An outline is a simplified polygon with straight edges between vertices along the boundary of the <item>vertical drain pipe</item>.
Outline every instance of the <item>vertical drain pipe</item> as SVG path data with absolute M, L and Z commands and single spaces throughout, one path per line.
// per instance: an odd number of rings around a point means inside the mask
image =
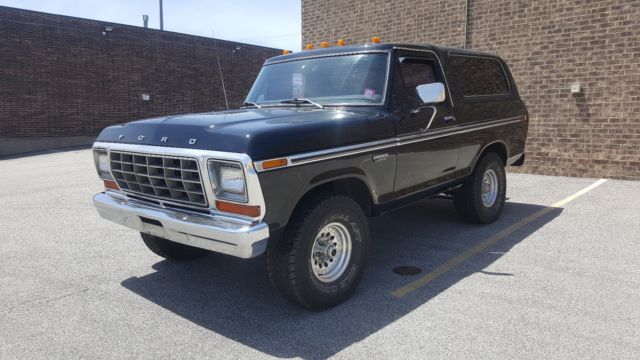
M 468 27 L 469 9 L 470 1 L 472 0 L 465 0 L 465 7 L 464 12 L 465 10 L 464 19 L 464 24 L 463 31 L 464 35 L 463 42 L 463 48 L 465 49 L 467 48 L 468 36 Z

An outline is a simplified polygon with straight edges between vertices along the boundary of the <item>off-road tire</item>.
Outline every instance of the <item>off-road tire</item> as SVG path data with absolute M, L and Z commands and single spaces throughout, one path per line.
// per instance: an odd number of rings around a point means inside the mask
M 351 296 L 358 284 L 365 269 L 369 252 L 369 232 L 367 219 L 361 207 L 353 200 L 347 196 L 332 194 L 319 194 L 304 201 L 295 211 L 280 241 L 270 241 L 267 253 L 268 275 L 273 286 L 289 301 L 311 310 L 323 310 L 341 303 Z M 320 232 L 326 225 L 336 222 L 344 226 L 350 236 L 351 255 L 343 273 L 335 281 L 323 282 L 314 274 L 311 256 L 314 243 Z
M 174 261 L 188 261 L 196 259 L 206 255 L 209 251 L 175 242 L 159 237 L 145 233 L 141 233 L 141 236 L 144 243 L 153 253 L 166 259 Z
M 458 215 L 464 221 L 477 224 L 488 224 L 497 220 L 500 216 L 504 207 L 506 192 L 506 178 L 503 160 L 495 153 L 486 153 L 478 162 L 473 172 L 465 182 L 461 188 L 453 193 L 454 197 L 454 204 Z M 483 178 L 487 170 L 492 170 L 496 177 L 498 182 L 497 191 L 497 197 L 494 203 L 488 207 L 483 204 L 482 196 Z

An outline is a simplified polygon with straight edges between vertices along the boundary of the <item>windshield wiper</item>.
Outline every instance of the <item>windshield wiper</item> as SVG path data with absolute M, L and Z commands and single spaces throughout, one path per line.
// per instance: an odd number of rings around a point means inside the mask
M 262 108 L 262 106 L 254 102 L 249 101 L 245 101 L 241 106 L 242 107 L 250 107 L 252 106 L 258 108 Z
M 282 104 L 294 104 L 299 106 L 301 104 L 310 104 L 320 108 L 320 109 L 324 109 L 324 106 L 311 100 L 303 98 L 293 98 L 295 99 L 286 100 L 279 102 Z

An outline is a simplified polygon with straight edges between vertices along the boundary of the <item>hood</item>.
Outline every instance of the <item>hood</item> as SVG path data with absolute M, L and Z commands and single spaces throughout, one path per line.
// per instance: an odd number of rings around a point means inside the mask
M 249 109 L 169 116 L 131 122 L 106 128 L 99 135 L 97 141 L 199 149 L 241 153 L 247 154 L 257 160 L 373 140 L 383 139 L 393 136 L 393 124 L 387 121 L 380 121 L 387 115 L 378 108 L 320 109 L 301 107 L 299 108 L 271 108 Z

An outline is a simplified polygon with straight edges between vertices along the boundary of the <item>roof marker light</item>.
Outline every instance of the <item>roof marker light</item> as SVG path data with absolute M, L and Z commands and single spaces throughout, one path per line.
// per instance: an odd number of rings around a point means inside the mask
M 290 50 L 286 50 L 286 49 L 282 51 L 282 54 L 285 55 L 292 53 L 291 52 Z
M 328 48 L 330 46 L 329 42 L 325 41 L 321 42 L 320 46 L 323 48 Z
M 345 40 L 341 38 L 337 40 L 337 45 L 340 46 L 345 46 Z
M 371 40 L 374 43 L 380 43 L 381 41 L 380 37 L 374 36 L 376 37 L 372 37 Z
M 305 48 L 307 50 L 311 50 L 315 48 L 315 47 L 312 43 L 308 43 Z

